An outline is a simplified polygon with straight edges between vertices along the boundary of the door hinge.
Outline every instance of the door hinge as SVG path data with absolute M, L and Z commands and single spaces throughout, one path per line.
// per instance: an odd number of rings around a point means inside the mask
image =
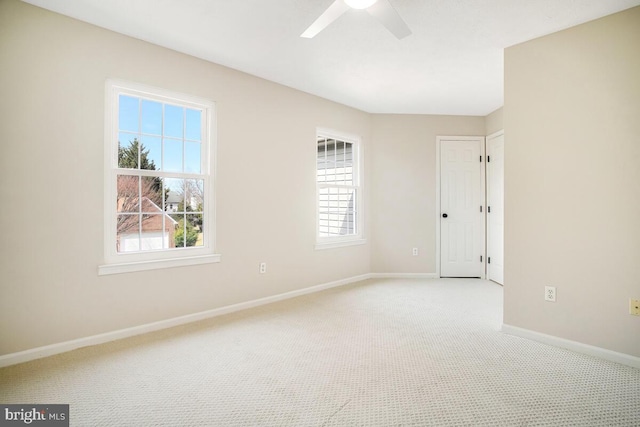
M 487 261 L 490 265 L 490 257 L 488 257 L 488 261 Z
M 480 211 L 482 214 L 483 210 L 483 208 L 481 205 L 480 207 Z
M 490 156 L 487 156 L 487 162 L 490 162 Z
M 482 156 L 479 156 L 479 161 L 482 162 Z
M 488 208 L 487 212 L 490 213 L 490 206 L 488 206 Z
M 480 258 L 480 262 L 484 261 L 483 260 L 483 256 L 481 254 Z

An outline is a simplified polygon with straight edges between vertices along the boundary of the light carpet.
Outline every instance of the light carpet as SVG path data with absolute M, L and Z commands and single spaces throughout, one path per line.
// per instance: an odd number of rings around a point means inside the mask
M 71 425 L 78 426 L 640 426 L 640 370 L 501 333 L 502 311 L 502 286 L 476 279 L 440 279 L 436 280 L 370 280 L 179 327 L 66 353 L 0 370 L 0 403 L 69 403 Z

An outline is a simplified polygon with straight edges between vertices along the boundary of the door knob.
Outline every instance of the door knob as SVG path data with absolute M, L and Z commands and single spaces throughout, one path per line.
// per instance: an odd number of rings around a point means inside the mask
M 447 213 L 443 213 L 442 216 L 443 218 L 447 218 L 448 216 L 448 214 Z

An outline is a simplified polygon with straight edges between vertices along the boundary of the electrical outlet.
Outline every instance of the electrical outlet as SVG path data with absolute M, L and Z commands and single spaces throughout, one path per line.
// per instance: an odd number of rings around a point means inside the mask
M 632 299 L 632 297 L 629 301 L 629 314 L 633 315 L 640 316 L 640 299 Z
M 259 265 L 259 273 L 262 274 L 266 273 L 266 262 L 261 262 Z
M 556 287 L 550 286 L 545 286 L 545 301 L 555 302 L 556 300 Z
M 418 256 L 418 248 L 413 248 L 412 253 L 413 256 Z

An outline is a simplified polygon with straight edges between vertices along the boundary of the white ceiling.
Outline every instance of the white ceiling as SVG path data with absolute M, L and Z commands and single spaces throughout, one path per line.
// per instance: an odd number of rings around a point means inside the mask
M 350 10 L 312 40 L 298 37 L 334 0 L 26 0 L 26 2 L 124 34 L 201 58 L 372 113 L 486 115 L 503 105 L 503 48 L 623 10 L 640 4 L 640 0 L 389 0 L 414 33 L 400 41 L 365 11 Z

